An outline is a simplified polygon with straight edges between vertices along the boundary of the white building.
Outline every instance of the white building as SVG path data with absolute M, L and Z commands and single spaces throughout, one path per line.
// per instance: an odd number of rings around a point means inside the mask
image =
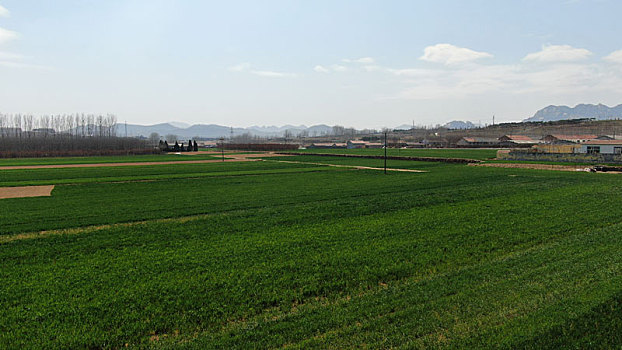
M 613 154 L 622 155 L 622 140 L 590 140 L 592 141 L 587 141 L 581 144 L 580 153 L 595 154 Z

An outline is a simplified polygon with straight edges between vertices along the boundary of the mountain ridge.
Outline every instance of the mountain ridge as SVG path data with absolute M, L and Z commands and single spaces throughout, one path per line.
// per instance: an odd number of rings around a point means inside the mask
M 612 107 L 602 104 L 579 104 L 574 107 L 550 105 L 536 112 L 533 116 L 522 121 L 527 122 L 542 122 L 564 120 L 574 119 L 593 118 L 597 120 L 605 120 L 622 118 L 622 104 Z
M 328 134 L 332 131 L 332 127 L 322 124 L 307 127 L 303 125 L 298 126 L 286 125 L 280 127 L 272 126 L 253 126 L 245 128 L 235 127 L 230 127 L 214 124 L 194 124 L 185 128 L 177 126 L 185 123 L 173 122 L 167 122 L 150 125 L 129 124 L 121 123 L 117 124 L 117 135 L 121 136 L 136 137 L 147 137 L 153 133 L 157 133 L 161 136 L 172 135 L 176 135 L 179 139 L 202 138 L 214 139 L 222 137 L 239 136 L 245 134 L 262 137 L 280 137 L 284 136 L 287 130 L 290 134 L 296 135 L 306 131 L 311 136 L 318 136 Z

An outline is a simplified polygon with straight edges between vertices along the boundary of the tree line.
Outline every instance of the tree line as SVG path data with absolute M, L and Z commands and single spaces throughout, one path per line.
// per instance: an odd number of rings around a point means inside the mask
M 0 137 L 46 137 L 56 134 L 60 134 L 72 137 L 115 137 L 117 132 L 117 119 L 115 115 L 73 114 L 35 116 L 30 114 L 0 114 Z
M 198 145 L 196 141 L 188 140 L 188 146 L 184 146 L 183 141 L 180 145 L 176 140 L 174 145 L 170 146 L 166 140 L 160 140 L 158 147 L 161 151 L 166 152 L 198 152 Z
M 0 114 L 0 157 L 29 157 L 105 155 L 158 153 L 158 149 L 153 147 L 144 139 L 117 137 L 117 118 L 113 115 L 75 114 L 35 116 L 28 114 Z

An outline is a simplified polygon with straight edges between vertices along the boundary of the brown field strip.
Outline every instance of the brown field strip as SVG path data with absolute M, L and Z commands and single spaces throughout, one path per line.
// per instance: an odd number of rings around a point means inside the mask
M 224 162 L 221 160 L 189 160 L 187 161 L 174 161 L 152 162 L 138 162 L 116 163 L 100 163 L 78 164 L 69 164 L 47 165 L 16 166 L 8 166 L 0 167 L 0 170 L 15 170 L 38 169 L 65 168 L 77 168 L 100 167 L 110 167 L 133 166 L 160 165 L 183 164 L 213 163 Z M 254 159 L 225 159 L 225 162 L 256 161 Z
M 51 196 L 51 193 L 54 188 L 54 185 L 47 185 L 45 186 L 32 186 L 10 187 L 6 187 L 0 188 L 0 199 L 17 198 L 38 197 L 47 196 Z
M 39 169 L 66 168 L 102 167 L 138 166 L 155 165 L 187 164 L 214 163 L 224 162 L 220 159 L 211 159 L 209 160 L 185 160 L 173 161 L 151 162 L 136 162 L 114 163 L 97 163 L 75 164 L 38 165 L 18 166 L 4 166 L 0 167 L 0 170 L 16 170 Z M 256 154 L 243 154 L 229 155 L 225 154 L 226 157 L 224 161 L 225 162 L 261 161 L 260 157 L 266 157 L 283 156 L 270 153 L 258 153 Z

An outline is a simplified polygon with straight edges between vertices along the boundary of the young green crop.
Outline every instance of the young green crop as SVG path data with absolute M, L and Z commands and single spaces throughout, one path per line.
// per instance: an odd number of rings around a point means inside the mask
M 210 177 L 123 183 L 90 183 L 56 187 L 52 197 L 0 200 L 1 237 L 0 250 L 0 348 L 118 348 L 126 346 L 141 348 L 354 348 L 553 348 L 595 344 L 616 344 L 619 312 L 622 276 L 622 211 L 617 194 L 622 187 L 622 178 L 616 175 L 470 167 L 425 162 L 427 173 L 384 173 L 373 170 L 348 170 L 265 161 L 264 167 L 245 162 L 256 169 L 227 168 L 206 170 Z M 125 176 L 161 176 L 148 167 L 138 167 Z M 39 236 L 27 233 L 47 228 L 78 228 Z M 146 222 L 100 228 L 83 226 L 142 221 Z M 92 180 L 92 175 L 68 172 L 64 176 Z M 349 163 L 353 160 L 320 157 L 323 161 Z
M 181 153 L 181 154 L 144 155 L 118 156 L 101 156 L 79 157 L 60 157 L 38 158 L 0 158 L 0 166 L 19 166 L 42 165 L 77 164 L 112 163 L 143 162 L 185 161 L 196 160 L 216 160 L 221 158 L 218 154 L 201 154 L 189 155 Z M 230 155 L 235 153 L 226 153 Z
M 51 184 L 63 184 L 120 181 L 160 179 L 176 179 L 191 178 L 206 174 L 222 174 L 239 172 L 246 173 L 269 171 L 282 171 L 288 169 L 317 168 L 317 166 L 306 164 L 280 164 L 272 162 L 251 162 L 247 164 L 240 162 L 233 162 L 188 164 L 181 162 L 177 164 L 147 165 L 108 167 L 60 168 L 0 170 L 0 187 Z

